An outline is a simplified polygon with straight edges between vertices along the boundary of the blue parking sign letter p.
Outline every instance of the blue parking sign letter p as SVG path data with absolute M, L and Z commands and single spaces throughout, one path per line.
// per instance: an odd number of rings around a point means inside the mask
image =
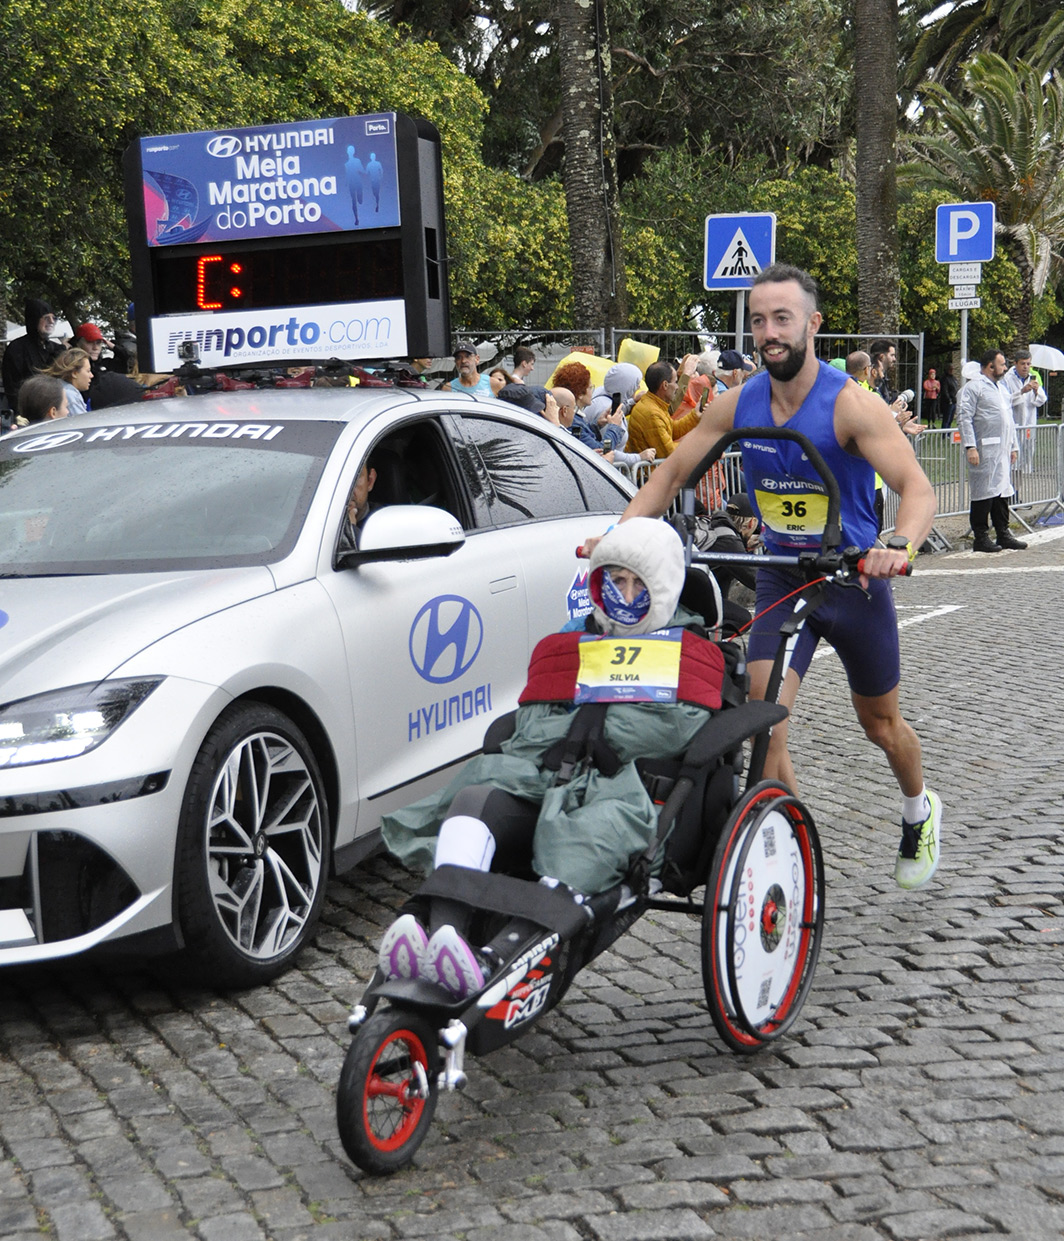
M 941 204 L 936 209 L 936 261 L 941 263 L 962 262 L 988 262 L 994 257 L 995 239 L 995 206 L 993 202 Z
M 970 239 L 978 233 L 980 222 L 979 217 L 973 211 L 957 210 L 950 213 L 949 222 L 949 252 L 952 256 L 957 254 L 960 242 Z

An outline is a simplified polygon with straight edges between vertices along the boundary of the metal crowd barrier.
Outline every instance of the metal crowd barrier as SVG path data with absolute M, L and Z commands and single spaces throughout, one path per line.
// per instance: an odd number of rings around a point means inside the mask
M 1061 440 L 1061 424 L 1046 423 L 1033 427 L 1019 429 L 1020 451 L 1011 478 L 1015 493 L 1009 505 L 1020 521 L 1030 529 L 1029 523 L 1015 510 L 1041 507 L 1044 513 L 1051 509 L 1063 508 L 1064 484 L 1064 444 Z M 937 518 L 967 516 L 970 506 L 966 458 L 957 427 L 922 431 L 912 443 L 917 458 L 934 489 L 938 506 Z M 894 528 L 899 500 L 898 495 L 886 487 L 884 510 L 884 533 Z
M 1044 423 L 1035 427 L 1019 429 L 1020 452 L 1011 476 L 1015 494 L 1010 505 L 1019 520 L 1028 527 L 1051 510 L 1064 510 L 1064 439 L 1060 423 Z M 924 430 L 913 441 L 914 453 L 936 492 L 938 518 L 967 516 L 970 506 L 966 459 L 958 428 Z M 729 452 L 721 459 L 719 472 L 700 480 L 696 494 L 709 511 L 719 508 L 727 496 L 743 489 L 740 452 Z M 617 467 L 640 488 L 660 461 Z M 899 501 L 897 494 L 884 488 L 884 534 L 894 529 Z M 1030 521 L 1015 510 L 1041 508 L 1041 514 L 1028 514 Z
M 741 463 L 741 454 L 737 451 L 725 454 L 709 474 L 699 481 L 695 494 L 708 511 L 713 511 L 724 506 L 727 496 L 743 490 Z M 632 466 L 618 465 L 618 469 L 639 488 L 646 483 L 654 469 L 663 462 L 657 460 L 652 462 L 642 461 Z

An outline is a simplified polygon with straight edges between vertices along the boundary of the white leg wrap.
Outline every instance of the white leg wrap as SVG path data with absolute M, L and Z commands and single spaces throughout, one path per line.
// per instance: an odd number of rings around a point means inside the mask
M 443 822 L 438 836 L 435 854 L 435 866 L 454 865 L 482 871 L 489 871 L 496 845 L 495 838 L 483 821 L 467 815 L 457 815 L 448 818 Z

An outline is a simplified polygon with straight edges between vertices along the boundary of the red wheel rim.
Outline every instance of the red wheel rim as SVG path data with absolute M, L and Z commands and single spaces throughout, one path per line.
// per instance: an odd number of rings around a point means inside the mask
M 759 1047 L 787 1022 L 788 1016 L 802 985 L 805 968 L 796 970 L 777 1007 L 777 1017 L 766 1021 L 757 1028 L 757 1034 L 746 1028 L 729 1009 L 735 1001 L 723 983 L 718 956 L 714 954 L 711 979 L 718 1010 L 730 1033 L 737 1043 L 750 1048 Z M 743 816 L 735 825 L 729 837 L 728 847 L 745 829 L 761 804 L 767 799 L 791 798 L 790 792 L 779 786 L 770 786 L 757 793 L 744 808 Z M 794 805 L 780 807 L 791 821 L 794 835 L 802 856 L 803 865 L 808 875 L 813 868 L 812 852 L 804 818 Z M 798 954 L 804 959 L 808 951 L 815 898 L 815 886 L 808 885 L 804 894 Z M 723 901 L 723 889 L 727 876 L 722 867 L 713 894 L 713 908 L 720 911 Z M 728 934 L 727 926 L 719 928 L 721 934 Z
M 419 1095 L 420 1085 L 414 1066 L 419 1063 L 427 1079 L 428 1059 L 423 1042 L 410 1030 L 401 1029 L 392 1032 L 377 1051 L 366 1078 L 363 1095 L 364 1131 L 372 1145 L 382 1152 L 391 1152 L 401 1147 L 416 1132 L 426 1101 Z
M 714 952 L 711 977 L 718 1010 L 736 1041 L 746 1046 L 753 1047 L 760 1046 L 760 1040 L 741 1027 L 728 1011 L 731 1000 L 726 994 L 721 982 L 719 962 Z M 744 809 L 743 816 L 735 825 L 729 838 L 728 847 L 735 838 L 746 826 L 754 809 L 767 798 L 775 799 L 786 792 L 776 786 L 765 789 L 754 797 Z M 720 909 L 722 900 L 721 890 L 726 879 L 726 868 L 722 867 L 713 894 L 713 907 L 715 911 Z

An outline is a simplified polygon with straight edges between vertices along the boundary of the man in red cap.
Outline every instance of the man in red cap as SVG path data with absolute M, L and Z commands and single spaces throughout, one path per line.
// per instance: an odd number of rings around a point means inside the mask
M 106 339 L 98 326 L 90 322 L 82 324 L 76 328 L 70 347 L 83 349 L 89 356 L 93 373 L 96 377 L 102 368 L 100 362 L 100 357 L 104 346 L 112 347 L 111 342 Z
M 134 402 L 142 398 L 144 388 L 125 373 L 123 368 L 110 359 L 106 363 L 101 357 L 103 347 L 114 348 L 113 342 L 105 337 L 99 326 L 90 322 L 77 326 L 71 347 L 81 348 L 88 354 L 94 379 L 87 395 L 91 410 L 100 410 L 106 407 Z

